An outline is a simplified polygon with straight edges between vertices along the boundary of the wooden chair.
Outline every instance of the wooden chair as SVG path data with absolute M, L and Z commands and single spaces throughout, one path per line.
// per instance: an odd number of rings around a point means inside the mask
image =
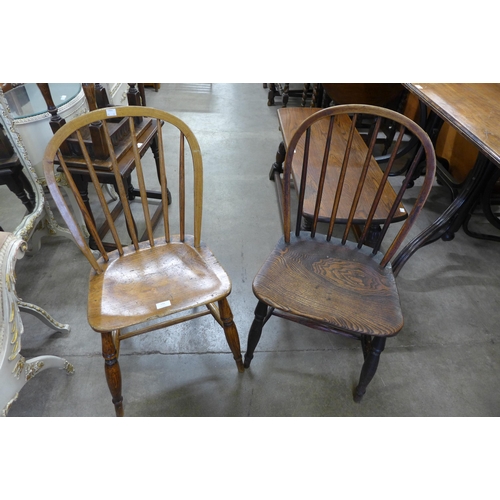
M 253 290 L 258 300 L 252 325 L 249 334 L 244 366 L 249 368 L 264 325 L 272 315 L 300 323 L 310 327 L 352 337 L 361 341 L 364 358 L 360 379 L 354 393 L 354 401 L 360 401 L 375 373 L 387 337 L 395 336 L 404 325 L 395 279 L 405 260 L 393 268 L 391 263 L 422 208 L 432 186 L 436 165 L 434 150 L 431 141 L 423 130 L 410 119 L 394 111 L 368 105 L 343 105 L 320 110 L 301 124 L 290 141 L 284 165 L 284 191 L 283 195 L 284 235 L 253 280 Z M 373 248 L 366 247 L 365 241 L 370 223 L 375 217 L 395 161 L 397 145 L 378 182 L 379 186 L 366 213 L 366 226 L 357 243 L 348 240 L 349 231 L 355 220 L 370 168 L 375 162 L 373 157 L 374 139 L 368 147 L 354 143 L 357 117 L 365 114 L 376 115 L 377 127 L 385 117 L 399 123 L 399 142 L 407 129 L 420 140 L 419 152 L 400 188 Z M 328 139 L 324 145 L 322 166 L 316 189 L 315 207 L 310 231 L 302 231 L 300 224 L 305 204 L 309 169 L 311 130 L 321 119 L 328 122 Z M 413 206 L 398 232 L 393 220 L 403 201 L 407 202 L 403 197 L 413 170 L 420 161 L 425 151 L 426 174 L 419 193 L 412 191 Z M 319 217 L 328 164 L 333 158 L 341 165 L 334 196 L 330 204 L 329 223 L 320 231 Z M 302 169 L 295 231 L 291 233 L 291 171 L 296 155 L 301 157 Z M 335 235 L 337 212 L 341 204 L 350 205 L 345 227 L 339 235 Z M 345 183 L 350 171 L 356 171 L 358 180 L 355 186 Z M 349 127 L 341 126 L 346 116 L 352 117 Z M 338 135 L 343 136 L 343 141 L 337 142 Z
M 399 84 L 314 84 L 316 89 L 319 85 L 324 93 L 327 89 L 338 101 L 333 102 L 331 97 L 325 100 L 327 105 L 352 104 L 368 104 L 401 111 L 405 100 L 405 88 Z M 321 109 L 317 107 L 296 107 L 294 108 L 282 108 L 277 111 L 280 129 L 282 133 L 283 140 L 279 145 L 276 155 L 276 161 L 272 164 L 269 176 L 270 180 L 275 181 L 278 199 L 282 199 L 282 185 L 283 163 L 290 140 L 301 123 Z M 376 130 L 375 156 L 378 163 L 387 162 L 391 157 L 390 151 L 394 146 L 398 125 L 385 117 L 380 123 Z M 311 150 L 314 158 L 310 165 L 312 184 L 316 182 L 315 178 L 319 176 L 321 164 L 321 145 L 324 143 L 328 128 L 325 122 L 320 122 L 311 129 Z M 358 116 L 356 128 L 355 140 L 361 139 L 368 145 L 375 132 L 376 120 L 370 115 Z M 397 150 L 397 160 L 415 149 L 418 141 L 408 132 Z M 312 214 L 311 205 L 306 199 L 304 214 L 304 228 L 308 228 Z M 300 159 L 296 158 L 292 167 L 292 175 L 297 184 L 301 174 Z M 398 175 L 407 170 L 408 164 L 400 165 L 399 168 L 391 171 L 391 175 Z M 331 187 L 332 176 L 327 174 L 325 191 L 332 193 L 334 188 Z M 368 178 L 376 177 L 380 171 L 378 166 Z M 373 230 L 377 232 L 377 217 L 373 222 Z M 372 189 L 372 185 L 369 181 L 366 186 L 367 191 Z M 383 201 L 392 204 L 392 200 L 388 199 Z M 313 154 L 319 147 L 318 155 Z M 314 99 L 317 104 L 318 98 L 317 94 Z M 310 191 L 310 196 L 314 197 L 314 192 Z M 326 219 L 322 212 L 320 218 Z M 360 205 L 364 205 L 362 196 Z M 355 224 L 364 222 L 357 220 Z M 400 218 L 405 215 L 401 212 Z
M 316 189 L 319 181 L 323 159 L 324 148 L 329 131 L 329 120 L 319 120 L 311 128 L 308 166 L 309 172 L 302 216 L 304 229 L 309 229 L 314 214 L 316 194 Z M 277 190 L 278 198 L 282 198 L 283 183 L 281 178 L 282 166 L 286 152 L 293 137 L 302 122 L 320 110 L 319 108 L 283 108 L 278 111 L 278 118 L 283 137 L 280 165 L 274 164 L 270 173 L 270 178 L 275 181 Z M 364 189 L 359 204 L 353 227 L 355 231 L 365 223 L 371 201 L 377 190 L 379 181 L 383 174 L 377 163 L 370 163 L 368 167 L 368 173 Z M 328 160 L 319 217 L 320 222 L 328 222 L 330 215 L 330 207 L 334 196 L 341 165 L 337 157 L 332 155 Z M 375 217 L 371 222 L 370 237 L 379 230 L 379 224 L 384 222 L 394 201 L 396 194 L 390 185 L 387 185 Z M 300 187 L 302 174 L 302 156 L 304 147 L 302 139 L 297 146 L 301 154 L 295 154 L 292 164 L 291 172 L 295 187 Z M 337 222 L 343 223 L 347 221 L 351 203 L 342 199 L 337 212 Z M 366 140 L 356 127 L 353 137 L 353 144 L 358 149 L 367 148 L 364 144 Z M 350 121 L 348 116 L 341 116 L 334 125 L 339 131 L 349 129 Z M 353 186 L 357 182 L 356 171 L 347 171 L 346 186 Z M 340 150 L 345 143 L 344 135 L 338 133 L 333 136 L 336 143 L 336 149 Z M 394 222 L 402 220 L 408 215 L 402 206 L 400 210 L 394 216 Z
M 264 88 L 269 88 L 268 95 L 268 106 L 274 106 L 276 96 L 281 96 L 283 108 L 286 108 L 288 103 L 289 97 L 301 97 L 301 106 L 304 107 L 308 96 L 312 98 L 313 92 L 310 83 L 304 83 L 302 89 L 290 89 L 290 83 L 270 83 L 268 84 L 264 84 Z
M 35 194 L 31 185 L 23 170 L 23 167 L 9 140 L 6 135 L 2 125 L 0 125 L 0 185 L 6 185 L 19 199 L 24 204 L 29 214 L 35 209 Z
M 227 299 L 231 289 L 229 278 L 206 245 L 201 240 L 202 194 L 203 185 L 201 153 L 197 140 L 185 123 L 168 113 L 148 107 L 129 106 L 96 110 L 76 118 L 57 131 L 47 147 L 44 158 L 44 169 L 49 189 L 57 206 L 80 248 L 92 266 L 89 286 L 88 317 L 90 326 L 101 334 L 106 376 L 117 415 L 123 415 L 120 368 L 118 362 L 119 347 L 121 340 L 156 329 L 160 329 L 208 314 L 212 315 L 223 329 L 239 371 L 243 371 L 238 334 Z M 126 184 L 120 173 L 116 153 L 112 143 L 108 127 L 103 127 L 105 140 L 111 154 L 112 167 L 126 223 L 121 225 L 122 216 L 115 222 L 102 192 L 100 181 L 81 132 L 91 123 L 104 122 L 115 118 L 126 119 L 132 139 L 131 150 L 135 163 L 141 203 L 134 203 L 127 198 Z M 150 177 L 141 159 L 136 130 L 136 118 L 153 119 L 155 127 L 164 133 L 158 135 L 161 195 L 164 202 L 167 198 L 167 185 L 178 185 L 179 211 L 170 210 L 167 203 L 162 203 L 163 233 L 154 236 L 150 216 L 147 188 L 151 181 L 157 182 L 155 172 Z M 96 194 L 92 207 L 95 215 L 99 209 L 109 225 L 117 249 L 108 253 L 76 184 L 60 148 L 70 136 L 75 137 L 84 157 Z M 61 165 L 101 255 L 98 260 L 94 256 L 69 210 L 55 179 L 54 168 L 56 161 Z M 187 203 L 186 188 L 192 184 L 194 192 L 193 204 Z M 127 231 L 133 243 L 125 246 L 121 244 Z M 145 228 L 145 241 L 141 241 L 139 233 L 140 228 Z M 192 176 L 187 175 L 192 161 Z M 178 225 L 178 234 L 173 233 Z
M 326 107 L 334 105 L 351 104 L 365 104 L 383 107 L 405 114 L 404 112 L 408 97 L 408 92 L 401 83 L 314 83 L 311 107 Z M 396 128 L 390 120 L 384 120 L 380 127 L 381 134 L 378 142 L 377 161 L 384 161 L 388 160 L 387 150 L 393 141 Z M 373 132 L 374 122 L 370 117 L 359 117 L 357 128 L 368 143 Z M 399 152 L 400 157 L 415 149 L 417 140 L 409 140 Z M 423 127 L 424 121 L 419 121 L 422 115 L 418 113 L 415 120 Z
M 126 185 L 128 199 L 132 200 L 139 195 L 139 191 L 132 183 L 132 173 L 135 168 L 135 160 L 132 152 L 127 119 L 112 118 L 106 122 L 113 145 L 121 144 L 116 150 L 120 176 Z M 87 130 L 81 131 L 88 148 L 97 176 L 102 184 L 116 188 L 116 183 L 109 150 L 104 135 L 104 123 L 89 123 Z M 91 216 L 92 212 L 88 197 L 88 187 L 91 182 L 85 159 L 82 155 L 76 139 L 70 137 L 61 146 L 67 165 L 73 176 Z M 158 170 L 158 150 L 156 121 L 139 117 L 136 121 L 136 129 L 138 136 L 139 152 L 141 157 L 151 148 Z M 83 87 L 90 111 L 110 106 L 106 92 L 101 84 L 83 83 Z M 55 134 L 66 122 L 59 115 L 50 93 L 49 85 L 45 83 L 37 83 L 47 104 L 48 109 L 51 114 L 50 127 Z M 129 84 L 129 90 L 127 96 L 128 104 L 142 106 L 141 92 L 133 84 Z M 160 200 L 162 195 L 154 190 L 147 190 L 148 198 Z M 123 207 L 119 201 L 112 213 L 113 219 L 119 215 Z M 104 236 L 110 227 L 105 222 L 99 229 L 100 235 Z M 161 212 L 160 205 L 153 219 L 153 227 L 158 222 Z M 89 243 L 92 249 L 98 249 L 91 236 Z M 106 243 L 106 247 L 109 251 L 115 248 L 113 243 Z M 167 202 L 171 204 L 171 195 L 167 191 L 168 197 Z M 114 192 L 108 188 L 109 193 L 114 197 Z

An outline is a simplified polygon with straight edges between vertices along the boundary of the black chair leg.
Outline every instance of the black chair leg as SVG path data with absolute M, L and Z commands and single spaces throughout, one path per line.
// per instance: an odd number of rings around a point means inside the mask
M 365 354 L 365 359 L 362 368 L 358 385 L 355 390 L 354 395 L 354 402 L 360 402 L 366 391 L 368 385 L 374 377 L 379 363 L 380 355 L 384 349 L 386 341 L 386 337 L 373 337 L 369 345 L 369 352 Z
M 244 358 L 244 367 L 247 368 L 249 367 L 253 356 L 254 351 L 260 339 L 264 323 L 268 308 L 266 303 L 259 301 L 255 309 L 255 317 L 250 329 L 248 337 L 247 345 L 247 349 Z

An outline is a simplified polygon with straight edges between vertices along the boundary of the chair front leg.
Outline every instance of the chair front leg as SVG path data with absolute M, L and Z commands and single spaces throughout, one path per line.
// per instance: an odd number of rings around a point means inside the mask
M 253 358 L 254 351 L 260 339 L 264 323 L 264 321 L 268 311 L 268 307 L 266 303 L 259 300 L 259 301 L 255 309 L 255 316 L 249 332 L 247 344 L 247 350 L 245 354 L 244 363 L 245 368 L 248 368 Z
M 111 393 L 116 415 L 120 417 L 124 415 L 123 404 L 121 373 L 118 361 L 118 354 L 113 337 L 112 332 L 101 333 L 102 341 L 102 351 L 105 362 L 105 374 L 109 389 Z
M 367 389 L 368 384 L 370 383 L 374 376 L 378 367 L 380 355 L 384 349 L 386 341 L 386 337 L 373 337 L 369 346 L 369 352 L 365 354 L 365 359 L 362 368 L 358 385 L 355 390 L 354 395 L 354 402 L 360 402 Z
M 233 320 L 233 316 L 228 302 L 226 298 L 225 298 L 218 301 L 220 318 L 222 322 L 225 335 L 227 341 L 237 365 L 238 371 L 242 374 L 244 371 L 239 338 L 236 326 Z

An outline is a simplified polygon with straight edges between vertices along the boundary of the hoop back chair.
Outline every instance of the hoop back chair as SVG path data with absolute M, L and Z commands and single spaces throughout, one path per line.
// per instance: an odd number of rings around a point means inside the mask
M 229 278 L 201 238 L 203 176 L 201 152 L 196 137 L 184 122 L 167 112 L 140 106 L 122 106 L 92 111 L 69 122 L 56 132 L 46 148 L 44 159 L 44 168 L 48 186 L 54 200 L 77 244 L 92 266 L 89 282 L 88 320 L 92 329 L 101 334 L 106 377 L 117 416 L 123 416 L 120 367 L 118 361 L 120 342 L 127 338 L 210 314 L 222 327 L 239 372 L 243 370 L 238 334 L 227 299 L 232 287 Z M 124 215 L 114 221 L 101 187 L 99 179 L 82 136 L 82 130 L 92 123 L 104 122 L 115 117 L 127 119 L 132 139 L 131 143 L 140 195 L 140 203 L 129 200 L 124 179 L 120 174 L 115 152 L 107 127 L 103 127 Z M 148 182 L 158 182 L 156 168 L 152 161 L 149 170 L 153 172 L 149 178 L 147 168 L 140 156 L 135 125 L 137 118 L 151 118 L 162 133 L 158 134 L 163 227 L 160 236 L 154 234 L 150 214 L 147 192 Z M 70 135 L 77 141 L 84 157 L 95 192 L 95 197 L 92 201 L 94 216 L 90 214 L 62 154 L 60 147 Z M 100 254 L 99 258 L 95 257 L 68 207 L 56 182 L 54 171 L 55 160 L 64 172 Z M 108 252 L 94 222 L 99 210 L 109 226 L 116 250 Z M 169 186 L 178 184 L 179 211 L 169 208 L 167 201 L 167 182 Z M 193 183 L 193 204 L 187 202 L 186 189 Z M 129 245 L 122 244 L 128 233 Z M 140 227 L 145 228 L 144 235 L 139 236 Z M 188 173 L 192 161 L 192 178 Z M 192 234 L 187 233 L 192 224 Z M 174 227 L 178 227 L 178 232 L 174 234 Z
M 104 123 L 96 122 L 82 129 L 83 138 L 93 163 L 94 168 L 101 183 L 105 184 L 108 191 L 112 197 L 116 199 L 114 192 L 115 180 L 110 154 L 104 135 Z M 115 147 L 115 155 L 118 163 L 121 176 L 125 181 L 129 199 L 133 199 L 140 194 L 132 183 L 132 173 L 135 167 L 134 158 L 129 140 L 128 120 L 115 117 L 106 121 L 106 125 L 113 144 L 121 147 Z M 65 156 L 66 165 L 70 170 L 91 215 L 92 211 L 88 198 L 88 187 L 91 182 L 85 159 L 82 155 L 76 137 L 70 137 L 59 147 Z M 149 148 L 155 159 L 158 170 L 158 147 L 157 138 L 158 132 L 155 121 L 139 117 L 135 119 L 135 130 L 140 138 L 137 142 L 139 146 L 139 151 L 141 158 Z M 90 111 L 103 108 L 111 107 L 105 88 L 101 84 L 83 83 L 82 87 Z M 49 83 L 36 83 L 44 99 L 51 117 L 49 124 L 55 134 L 67 121 L 61 117 L 52 97 Z M 131 83 L 127 92 L 127 101 L 129 106 L 142 106 L 141 92 L 136 88 L 136 84 Z M 148 198 L 161 199 L 161 194 L 153 190 L 147 190 Z M 156 215 L 153 219 L 153 229 L 161 213 L 161 206 L 158 206 Z M 113 213 L 115 219 L 120 212 L 121 206 L 118 202 Z M 98 249 L 91 237 L 89 244 L 93 250 Z M 114 244 L 106 244 L 106 250 L 114 250 Z M 100 233 L 104 233 L 108 229 L 106 224 L 100 228 Z M 168 197 L 168 203 L 171 203 L 171 197 L 167 189 Z
M 284 165 L 284 185 L 283 196 L 284 234 L 255 277 L 253 283 L 253 291 L 258 300 L 254 320 L 250 328 L 244 366 L 249 367 L 265 324 L 272 315 L 300 323 L 310 327 L 360 339 L 364 358 L 359 382 L 354 392 L 354 401 L 360 401 L 374 375 L 387 338 L 396 335 L 404 325 L 395 278 L 407 259 L 404 249 L 397 255 L 398 250 L 415 222 L 431 189 L 435 173 L 436 163 L 433 146 L 427 134 L 412 120 L 392 110 L 368 105 L 340 105 L 321 110 L 303 121 L 290 141 Z M 379 179 L 379 187 L 374 194 L 363 231 L 352 241 L 348 239 L 368 175 L 370 165 L 377 165 L 373 155 L 376 133 L 369 145 L 354 141 L 357 120 L 364 115 L 374 115 L 377 128 L 385 118 L 399 123 L 398 136 L 392 154 Z M 394 165 L 400 143 L 407 130 L 419 138 L 419 151 L 401 185 L 373 247 L 366 246 L 367 234 Z M 310 229 L 306 231 L 301 229 L 310 154 L 311 128 L 320 120 L 327 120 L 329 131 L 324 146 L 321 174 L 316 187 L 311 189 L 316 193 L 315 210 Z M 320 224 L 319 215 L 327 168 L 336 162 L 340 165 L 335 195 L 331 204 L 329 222 Z M 408 202 L 403 197 L 413 172 L 425 155 L 426 173 L 418 194 L 412 189 L 413 207 L 406 206 L 408 214 L 404 221 L 394 224 L 394 218 L 403 203 Z M 291 222 L 291 169 L 295 156 L 302 157 L 302 177 L 300 181 L 295 231 Z M 345 227 L 336 225 L 338 207 L 351 205 Z M 358 170 L 356 187 L 343 185 L 349 170 Z M 346 128 L 338 126 L 348 116 L 351 124 Z M 335 134 L 340 134 L 343 138 L 341 151 Z

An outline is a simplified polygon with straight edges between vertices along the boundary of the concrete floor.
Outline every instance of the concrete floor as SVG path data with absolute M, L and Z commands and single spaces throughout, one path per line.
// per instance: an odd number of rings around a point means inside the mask
M 499 243 L 473 239 L 460 231 L 452 242 L 439 241 L 415 253 L 397 279 L 406 323 L 399 336 L 389 339 L 377 373 L 360 405 L 353 402 L 352 395 L 363 359 L 359 343 L 272 318 L 266 326 L 250 369 L 239 375 L 219 325 L 207 317 L 173 328 L 168 332 L 151 333 L 122 342 L 121 355 L 125 416 L 500 416 L 500 399 L 497 386 L 500 363 L 499 323 L 500 293 Z M 162 84 L 159 93 L 147 88 L 147 105 L 167 110 L 183 119 L 197 135 L 204 157 L 205 193 L 203 237 L 233 280 L 233 293 L 229 296 L 244 352 L 256 302 L 251 289 L 252 279 L 278 239 L 281 231 L 274 184 L 267 176 L 281 138 L 275 108 L 267 106 L 267 92 L 260 83 L 246 84 Z M 42 372 L 24 387 L 8 416 L 115 416 L 106 382 L 99 335 L 89 328 L 86 318 L 88 263 L 72 242 L 60 237 L 43 238 L 40 251 L 17 262 L 17 291 L 21 299 L 39 305 L 61 322 L 71 324 L 70 334 L 55 332 L 30 315 L 23 314 L 22 354 L 27 358 L 45 354 L 63 356 L 74 365 L 76 373 L 72 378 L 55 369 Z M 418 224 L 419 231 L 425 228 L 444 210 L 450 200 L 444 188 L 436 185 Z M 289 106 L 299 104 L 290 98 Z

